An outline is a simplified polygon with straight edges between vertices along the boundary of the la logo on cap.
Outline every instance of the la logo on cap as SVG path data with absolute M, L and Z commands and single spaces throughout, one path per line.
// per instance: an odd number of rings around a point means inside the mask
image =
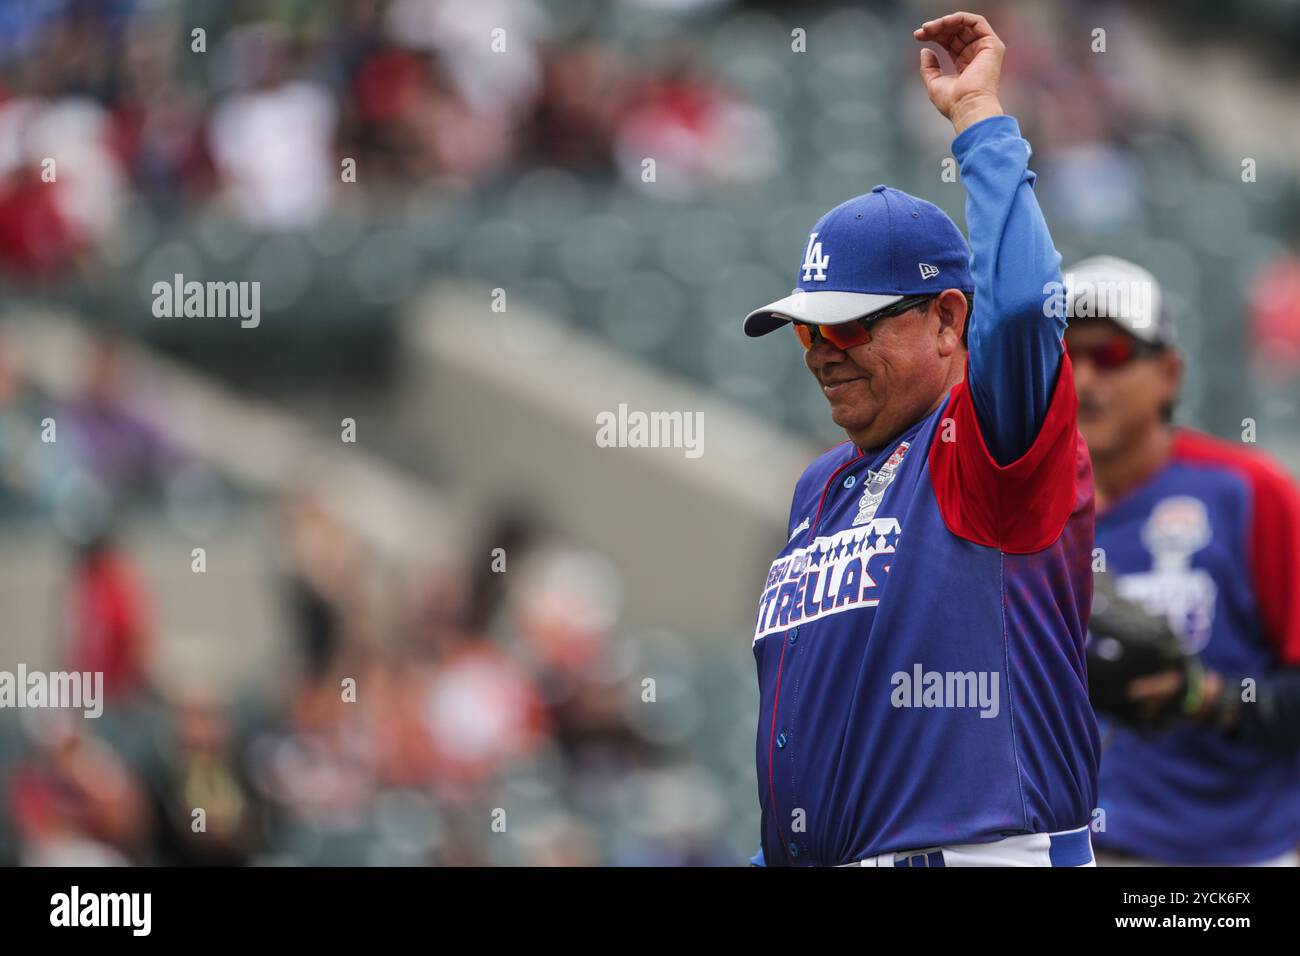
M 826 281 L 826 270 L 829 264 L 829 255 L 823 254 L 822 243 L 816 241 L 818 233 L 814 232 L 810 234 L 803 264 L 803 281 Z

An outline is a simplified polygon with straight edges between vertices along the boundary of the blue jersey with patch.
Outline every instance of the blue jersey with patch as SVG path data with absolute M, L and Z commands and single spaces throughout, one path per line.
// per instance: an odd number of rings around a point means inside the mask
M 1007 835 L 1074 829 L 1088 824 L 1094 805 L 1099 736 L 1088 697 L 1083 649 L 1091 598 L 1092 468 L 1075 420 L 1077 406 L 1070 364 L 1061 347 L 1065 311 L 1059 307 L 1059 261 L 1032 193 L 1029 150 L 1011 117 L 996 117 L 970 127 L 953 142 L 968 195 L 967 212 L 976 295 L 966 376 L 928 414 L 879 449 L 840 445 L 817 458 L 797 483 L 790 513 L 789 540 L 772 562 L 756 615 L 753 644 L 761 695 L 756 753 L 762 820 L 761 862 L 771 865 L 836 865 L 891 851 L 995 841 Z
M 1240 693 L 1242 677 L 1260 678 L 1275 669 L 1300 663 L 1300 559 L 1300 502 L 1291 483 L 1263 457 L 1195 432 L 1178 430 L 1171 455 L 1157 473 L 1098 513 L 1096 535 L 1120 592 L 1156 614 L 1166 615 L 1185 647 L 1226 678 L 1226 693 Z M 1099 783 L 1098 847 L 1171 863 L 1233 864 L 1266 861 L 1300 845 L 1300 754 L 1286 754 L 1231 740 L 1215 729 L 1187 723 L 1166 731 L 1142 733 L 1105 725 Z

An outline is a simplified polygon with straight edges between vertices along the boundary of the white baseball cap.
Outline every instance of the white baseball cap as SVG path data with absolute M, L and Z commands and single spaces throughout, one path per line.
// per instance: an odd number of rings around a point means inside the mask
M 1163 292 L 1158 281 L 1150 271 L 1132 262 L 1116 257 L 1102 255 L 1082 260 L 1064 271 L 1064 281 L 1069 319 L 1075 320 L 1107 319 L 1146 344 L 1166 346 L 1174 344 L 1175 338 L 1173 322 L 1165 305 Z

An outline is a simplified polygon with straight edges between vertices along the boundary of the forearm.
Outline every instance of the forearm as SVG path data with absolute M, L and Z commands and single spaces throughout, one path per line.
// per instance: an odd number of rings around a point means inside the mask
M 1028 167 L 1030 145 L 1021 137 L 1016 119 L 1002 114 L 996 100 L 973 100 L 968 109 L 954 108 L 953 126 L 961 131 L 952 143 L 967 193 L 967 222 L 972 254 L 972 276 L 975 288 L 975 313 L 968 318 L 969 384 L 986 441 L 999 463 L 1006 464 L 1024 454 L 1032 444 L 1047 412 L 1060 363 L 1065 315 L 1059 256 L 1033 191 L 1035 175 Z

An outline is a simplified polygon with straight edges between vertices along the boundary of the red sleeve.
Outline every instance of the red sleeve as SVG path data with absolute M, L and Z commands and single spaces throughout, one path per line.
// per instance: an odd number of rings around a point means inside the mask
M 1283 664 L 1300 666 L 1300 495 L 1291 479 L 1274 462 L 1262 455 L 1250 453 L 1229 443 L 1187 430 L 1180 430 L 1176 436 L 1174 454 L 1181 459 L 1222 464 L 1238 472 L 1247 482 L 1252 496 L 1247 545 L 1259 614 L 1266 634 L 1273 643 Z
M 1056 542 L 1071 514 L 1092 501 L 1091 463 L 1085 443 L 1077 428 L 1077 401 L 1070 359 L 1063 354 L 1047 415 L 1031 447 L 1019 460 L 1000 466 L 987 449 L 966 381 L 954 386 L 929 454 L 931 479 L 946 528 L 963 539 L 1011 553 L 1033 553 Z

